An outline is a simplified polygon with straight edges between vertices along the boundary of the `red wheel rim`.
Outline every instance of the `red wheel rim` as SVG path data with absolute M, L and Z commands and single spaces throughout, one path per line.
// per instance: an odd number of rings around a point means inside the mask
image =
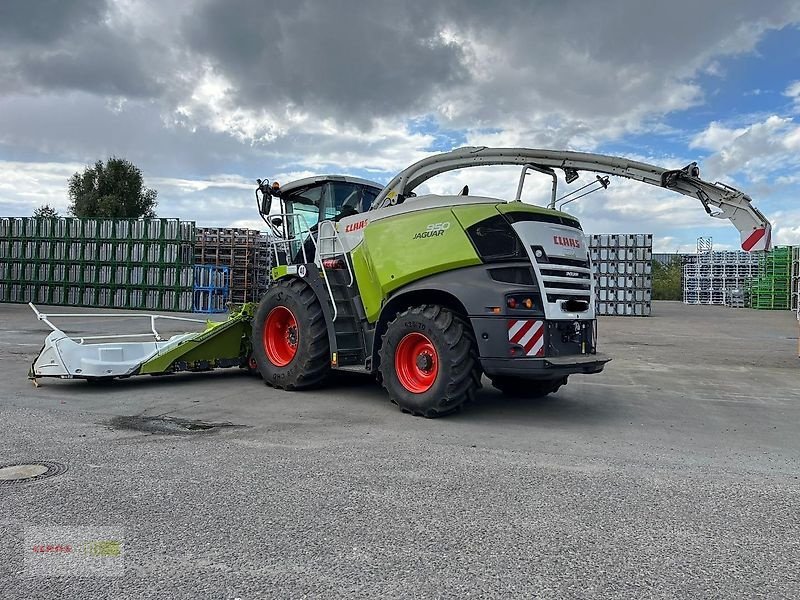
M 295 316 L 289 309 L 283 306 L 279 306 L 272 309 L 266 319 L 263 332 L 263 344 L 267 357 L 274 366 L 282 367 L 288 365 L 296 355 L 299 336 L 297 322 Z
M 398 380 L 407 390 L 413 393 L 423 393 L 430 389 L 437 377 L 439 366 L 438 355 L 434 346 L 428 337 L 418 332 L 412 332 L 403 337 L 397 347 L 395 354 L 395 367 Z

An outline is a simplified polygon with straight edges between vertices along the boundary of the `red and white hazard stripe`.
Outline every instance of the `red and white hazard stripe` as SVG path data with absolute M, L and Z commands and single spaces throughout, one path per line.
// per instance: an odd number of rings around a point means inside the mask
M 520 345 L 524 350 L 526 356 L 544 356 L 544 321 L 538 320 L 520 320 L 512 319 L 508 321 L 508 339 L 510 344 Z
M 742 234 L 742 249 L 748 251 L 769 250 L 771 243 L 771 226 L 766 226 L 768 227 L 757 228 L 745 238 L 745 233 Z

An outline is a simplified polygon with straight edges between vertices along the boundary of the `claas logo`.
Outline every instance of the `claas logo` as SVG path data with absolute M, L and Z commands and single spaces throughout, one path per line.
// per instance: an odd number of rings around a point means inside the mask
M 363 220 L 348 224 L 345 228 L 345 233 L 348 233 L 360 230 L 366 226 L 368 222 L 368 219 L 363 219 Z
M 581 244 L 580 240 L 575 239 L 562 236 L 553 236 L 554 244 L 562 246 L 572 248 L 581 248 Z

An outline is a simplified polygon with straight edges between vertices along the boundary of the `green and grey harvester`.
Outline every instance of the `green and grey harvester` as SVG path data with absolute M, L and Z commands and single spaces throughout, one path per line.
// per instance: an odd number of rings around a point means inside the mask
M 403 170 L 386 186 L 358 178 L 338 176 L 313 177 L 283 185 L 259 180 L 259 210 L 271 233 L 271 282 L 251 316 L 236 314 L 241 340 L 238 364 L 258 371 L 267 384 L 290 391 L 322 385 L 333 369 L 376 375 L 392 401 L 406 412 L 431 417 L 452 413 L 474 397 L 484 374 L 494 386 L 507 394 L 537 396 L 555 392 L 573 375 L 599 373 L 611 358 L 599 353 L 590 257 L 579 220 L 555 206 L 585 194 L 588 187 L 608 187 L 610 175 L 631 179 L 697 198 L 711 217 L 728 219 L 738 228 L 745 251 L 769 249 L 771 225 L 744 193 L 723 184 L 703 181 L 695 162 L 676 171 L 622 158 L 567 151 L 482 147 L 464 148 L 426 158 Z M 465 168 L 516 164 L 521 168 L 515 198 L 508 200 L 470 195 L 466 185 L 457 195 L 414 195 L 419 186 L 436 175 Z M 538 207 L 521 201 L 524 183 L 530 171 L 552 178 L 551 194 Z M 158 347 L 140 365 L 157 363 L 165 373 L 193 366 L 175 350 L 192 342 L 190 336 L 168 347 L 172 363 Z M 45 371 L 41 359 L 49 352 L 48 344 L 32 367 L 32 376 L 79 376 L 74 369 Z M 559 178 L 571 185 L 583 171 L 594 175 L 589 183 L 558 197 Z M 204 344 L 213 355 L 214 333 L 204 332 Z

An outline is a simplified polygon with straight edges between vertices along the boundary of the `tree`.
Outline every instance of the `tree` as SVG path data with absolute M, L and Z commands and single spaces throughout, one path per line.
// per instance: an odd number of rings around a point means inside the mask
M 128 160 L 112 157 L 105 162 L 97 161 L 93 167 L 87 167 L 83 173 L 76 173 L 69 179 L 68 192 L 71 203 L 69 209 L 72 214 L 79 217 L 114 218 L 126 218 L 155 217 L 157 191 L 144 187 L 142 171 Z
M 55 208 L 53 208 L 47 203 L 33 210 L 33 217 L 50 218 L 55 218 L 59 217 L 59 215 Z
M 681 258 L 675 257 L 666 266 L 658 261 L 653 260 L 652 282 L 653 280 L 653 300 L 683 300 L 681 279 L 682 271 Z

